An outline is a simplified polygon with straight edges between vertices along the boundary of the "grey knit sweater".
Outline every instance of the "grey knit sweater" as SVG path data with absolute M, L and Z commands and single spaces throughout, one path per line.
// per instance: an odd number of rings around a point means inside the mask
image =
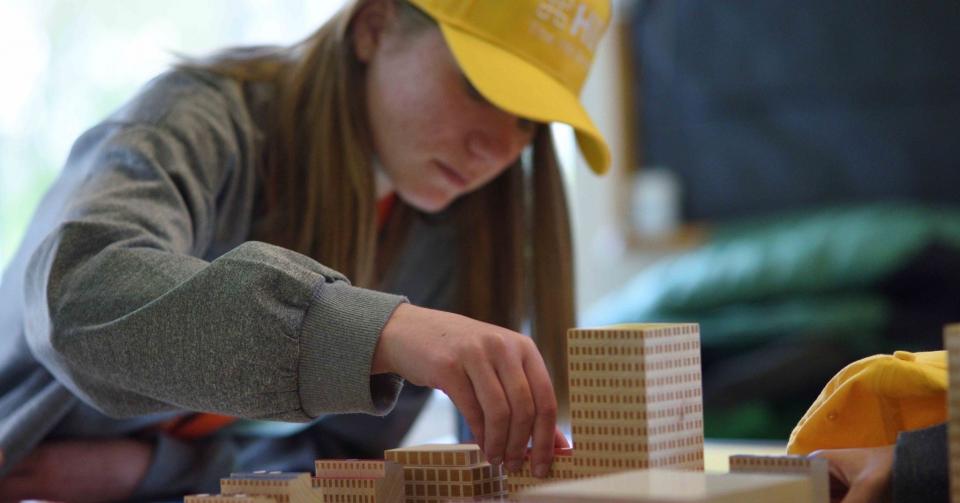
M 131 102 L 78 139 L 59 178 L 44 198 L 0 286 L 0 442 L 6 457 L 1 476 L 46 438 L 130 435 L 182 411 L 210 411 L 249 418 L 309 422 L 329 413 L 386 414 L 395 404 L 403 383 L 398 376 L 370 376 L 371 358 L 383 325 L 404 297 L 352 286 L 344 276 L 301 254 L 249 239 L 258 184 L 255 166 L 262 141 L 257 112 L 268 108 L 273 97 L 268 87 L 243 87 L 230 80 L 194 71 L 174 71 L 156 78 Z M 276 459 L 292 456 L 275 442 L 254 446 L 261 459 L 245 451 L 257 438 L 195 448 L 161 436 L 154 465 L 139 495 L 149 499 L 161 493 L 204 489 L 231 470 L 249 466 L 276 467 Z M 416 223 L 411 241 L 384 287 L 425 305 L 447 309 L 452 290 L 452 231 L 441 216 Z M 415 416 L 426 395 L 414 392 L 394 426 L 363 424 L 364 433 L 335 418 L 307 430 L 309 441 L 342 455 L 392 446 Z M 322 447 L 302 454 L 304 460 L 324 453 Z

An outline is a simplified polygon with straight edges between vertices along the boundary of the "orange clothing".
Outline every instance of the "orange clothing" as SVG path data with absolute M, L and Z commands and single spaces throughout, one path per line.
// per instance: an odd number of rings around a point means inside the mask
M 209 436 L 224 427 L 234 422 L 236 418 L 222 415 L 206 413 L 198 413 L 183 416 L 173 419 L 161 425 L 161 429 L 172 436 L 186 440 L 193 440 Z

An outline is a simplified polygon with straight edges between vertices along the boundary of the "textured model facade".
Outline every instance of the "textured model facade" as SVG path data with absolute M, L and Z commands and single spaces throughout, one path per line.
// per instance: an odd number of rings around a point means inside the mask
M 703 423 L 699 328 L 694 324 L 648 324 L 606 329 L 573 329 L 568 332 L 568 362 L 572 427 L 575 451 L 573 464 L 584 473 L 595 474 L 634 469 L 664 467 L 703 470 Z
M 200 494 L 185 497 L 185 503 L 383 503 L 399 503 L 404 501 L 403 491 L 404 485 L 402 468 L 395 463 L 379 460 L 320 460 L 316 462 L 317 478 L 312 477 L 306 473 L 259 472 L 232 474 L 229 478 L 221 479 L 221 495 Z
M 534 479 L 528 461 L 519 474 L 511 474 L 508 479 L 510 494 L 550 481 L 573 479 L 621 471 L 651 468 L 703 469 L 703 414 L 699 327 L 695 324 L 637 324 L 595 329 L 570 329 L 567 335 L 567 355 L 573 440 L 574 448 L 568 459 L 563 457 L 546 479 Z
M 809 477 L 811 485 L 812 501 L 818 503 L 826 503 L 830 501 L 829 482 L 829 473 L 828 460 L 821 458 L 808 458 L 804 456 L 769 456 L 735 455 L 729 458 L 729 472 L 734 473 L 755 473 L 790 474 L 801 475 Z
M 278 503 L 323 503 L 322 493 L 314 488 L 309 473 L 288 473 L 259 471 L 251 473 L 240 473 L 232 474 L 229 478 L 221 479 L 221 496 L 243 495 L 257 497 L 267 497 Z
M 944 346 L 947 351 L 948 357 L 949 386 L 948 397 L 948 412 L 949 417 L 948 428 L 950 488 L 951 500 L 955 503 L 960 503 L 960 324 L 946 326 L 944 336 Z
M 506 478 L 502 466 L 493 466 L 483 460 L 479 447 L 474 444 L 455 444 L 453 445 L 430 445 L 393 449 L 385 451 L 385 458 L 402 466 L 405 480 L 405 494 L 407 502 L 438 502 L 477 501 L 504 498 L 507 494 Z
M 557 449 L 554 454 L 554 461 L 546 478 L 537 478 L 533 475 L 528 455 L 521 470 L 516 473 L 507 474 L 508 493 L 512 496 L 531 487 L 537 486 L 548 482 L 579 479 L 585 476 L 579 473 L 574 463 L 574 449 Z
M 275 498 L 264 496 L 253 496 L 244 494 L 230 495 L 221 495 L 197 494 L 184 497 L 184 503 L 277 503 Z
M 324 503 L 400 503 L 404 501 L 404 477 L 402 467 L 394 462 L 382 460 L 316 460 L 316 476 L 313 480 L 313 486 L 321 491 Z
M 560 482 L 532 488 L 516 497 L 520 501 L 560 503 L 667 503 L 811 503 L 812 494 L 810 478 L 802 475 L 776 474 L 748 474 L 742 473 L 720 474 L 686 470 L 671 470 L 654 469 L 631 471 L 573 481 Z

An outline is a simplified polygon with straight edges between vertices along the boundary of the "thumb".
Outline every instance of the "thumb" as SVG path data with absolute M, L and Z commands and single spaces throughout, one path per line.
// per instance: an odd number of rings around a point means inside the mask
M 868 479 L 861 479 L 856 481 L 850 486 L 849 490 L 841 503 L 879 503 L 883 501 L 884 485 Z

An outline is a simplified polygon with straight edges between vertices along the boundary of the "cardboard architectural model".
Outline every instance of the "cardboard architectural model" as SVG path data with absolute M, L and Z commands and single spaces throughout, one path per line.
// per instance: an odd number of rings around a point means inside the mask
M 315 464 L 316 476 L 313 480 L 313 487 L 321 491 L 324 503 L 400 503 L 404 501 L 404 477 L 402 467 L 390 461 L 380 460 L 317 460 Z
M 960 324 L 946 326 L 944 333 L 944 346 L 947 352 L 948 358 L 949 387 L 948 396 L 948 433 L 950 486 L 951 502 L 960 503 Z
M 519 473 L 506 477 L 501 466 L 494 467 L 484 461 L 478 446 L 472 444 L 410 447 L 385 451 L 385 458 L 402 466 L 405 498 L 409 502 L 467 501 L 501 498 L 520 491 L 528 487 L 551 481 L 575 479 L 621 471 L 649 468 L 703 469 L 703 433 L 699 330 L 697 324 L 639 324 L 599 329 L 571 329 L 568 333 L 567 353 L 573 440 L 576 449 L 559 450 L 547 479 L 534 478 L 528 460 Z M 361 501 L 352 497 L 370 497 L 370 483 L 365 481 L 371 472 L 343 462 L 322 460 L 317 462 L 317 477 L 312 484 L 325 501 Z M 389 470 L 378 466 L 373 471 L 387 479 Z
M 560 457 L 545 480 L 533 477 L 529 459 L 525 462 L 521 471 L 508 477 L 510 494 L 550 481 L 574 479 L 622 471 L 650 468 L 703 469 L 703 418 L 699 329 L 697 324 L 638 324 L 596 329 L 570 329 L 567 336 L 567 352 L 573 444 L 575 448 L 566 456 Z
M 259 471 L 251 473 L 239 473 L 231 474 L 229 478 L 221 479 L 221 495 L 193 495 L 184 497 L 185 503 L 262 503 L 266 501 L 280 503 L 320 503 L 324 501 L 321 492 L 313 487 L 310 475 L 306 473 L 289 473 Z
M 828 503 L 829 481 L 826 461 L 786 456 L 772 457 L 732 456 L 730 474 L 703 473 L 703 435 L 699 332 L 696 324 L 652 324 L 588 330 L 572 330 L 567 334 L 574 449 L 556 465 L 547 480 L 532 478 L 528 462 L 520 476 L 509 475 L 511 495 L 522 501 L 590 502 L 702 502 L 719 503 L 749 501 L 758 503 L 769 502 Z M 562 479 L 585 479 L 541 485 Z
M 729 472 L 734 473 L 758 473 L 791 474 L 807 476 L 810 480 L 813 501 L 826 503 L 830 500 L 829 473 L 828 460 L 820 458 L 809 458 L 805 456 L 769 456 L 736 455 L 729 457 Z
M 519 501 L 570 503 L 694 503 L 809 503 L 813 501 L 811 483 L 808 477 L 800 475 L 778 474 L 750 474 L 740 473 L 722 474 L 680 470 L 637 470 L 574 481 L 559 482 L 529 489 L 518 496 Z
M 317 477 L 313 478 L 307 473 L 258 472 L 233 474 L 228 478 L 221 479 L 221 495 L 202 494 L 185 496 L 184 503 L 386 503 L 399 503 L 404 501 L 403 490 L 404 481 L 401 467 L 392 462 L 379 460 L 320 460 L 316 462 Z
M 578 471 L 574 463 L 574 449 L 557 449 L 554 453 L 554 460 L 547 477 L 542 479 L 534 477 L 530 465 L 529 452 L 520 471 L 516 473 L 507 473 L 507 479 L 508 493 L 512 496 L 528 488 L 555 481 L 575 480 L 586 476 Z
M 274 501 L 377 502 L 391 501 L 424 502 L 498 500 L 508 495 L 523 501 L 592 502 L 775 502 L 827 503 L 829 488 L 826 461 L 787 456 L 776 457 L 732 456 L 730 474 L 703 473 L 703 427 L 699 332 L 696 324 L 640 324 L 600 329 L 573 329 L 568 332 L 568 357 L 570 400 L 574 449 L 559 449 L 547 479 L 534 478 L 527 460 L 519 473 L 505 476 L 502 465 L 495 467 L 484 461 L 479 447 L 473 444 L 417 446 L 385 451 L 385 461 L 343 461 L 321 460 L 316 462 L 317 478 L 312 479 L 306 474 L 257 474 L 231 477 L 222 481 L 224 495 L 242 492 L 249 496 L 191 496 L 185 501 L 210 503 L 262 502 L 266 496 Z M 960 465 L 954 460 L 960 452 L 960 397 L 951 394 L 951 468 L 955 492 L 960 482 Z M 960 346 L 960 325 L 947 328 L 946 338 L 951 360 L 951 389 L 960 389 Z M 284 480 L 287 493 L 265 491 L 263 487 L 278 488 Z M 314 492 L 302 491 L 305 485 Z
M 197 494 L 184 497 L 184 503 L 276 503 L 275 497 L 261 496 L 253 496 L 244 494 L 230 495 L 223 495 Z
M 484 460 L 479 447 L 474 444 L 456 444 L 452 445 L 428 445 L 388 450 L 384 452 L 386 459 L 402 466 L 405 479 L 405 493 L 407 502 L 475 501 L 501 498 L 507 495 L 506 480 L 502 466 L 493 466 Z

